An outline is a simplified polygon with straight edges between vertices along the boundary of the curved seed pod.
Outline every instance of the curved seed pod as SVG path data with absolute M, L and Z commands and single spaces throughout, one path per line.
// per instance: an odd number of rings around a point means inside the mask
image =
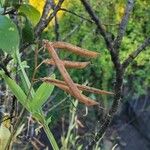
M 89 62 L 77 62 L 73 61 L 61 60 L 65 67 L 68 68 L 73 68 L 80 69 L 84 68 L 91 63 Z M 49 60 L 45 60 L 44 63 L 46 64 L 55 65 L 55 63 L 53 59 L 47 59 Z
M 112 92 L 107 91 L 103 90 L 101 90 L 91 87 L 78 84 L 75 83 L 75 84 L 78 88 L 79 90 L 84 91 L 85 91 L 97 94 L 107 94 L 114 95 L 114 93 Z M 45 77 L 46 78 L 41 78 L 42 81 L 51 83 L 55 85 L 55 84 L 59 84 L 67 86 L 67 84 L 63 81 L 60 80 L 47 78 Z
M 99 103 L 95 101 L 90 98 L 89 98 L 84 95 L 81 95 L 84 97 L 78 101 L 82 102 L 88 106 L 95 105 L 99 105 Z M 61 84 L 54 83 L 54 85 L 68 93 L 73 96 L 76 97 L 76 95 L 74 95 L 72 91 L 70 91 L 69 87 L 65 85 Z
M 92 51 L 87 50 L 73 45 L 65 42 L 59 42 L 61 41 L 57 42 L 51 42 L 52 47 L 55 48 L 61 48 L 65 50 L 67 50 L 83 57 L 96 58 L 100 53 Z
M 80 93 L 79 89 L 77 87 L 72 80 L 69 74 L 65 68 L 63 64 L 59 58 L 56 52 L 49 42 L 45 41 L 45 45 L 48 50 L 48 51 L 51 55 L 54 61 L 60 72 L 66 83 L 69 88 L 70 92 L 72 92 L 73 95 L 81 102 L 82 102 L 88 106 L 93 105 L 98 105 L 98 103 L 94 101 L 92 101 Z

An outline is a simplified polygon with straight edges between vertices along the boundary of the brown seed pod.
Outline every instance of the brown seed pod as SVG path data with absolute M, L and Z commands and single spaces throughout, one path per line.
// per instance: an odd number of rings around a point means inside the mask
M 87 50 L 73 45 L 65 42 L 59 42 L 61 41 L 57 42 L 51 42 L 52 47 L 55 48 L 61 48 L 65 50 L 67 50 L 83 57 L 96 58 L 100 53 L 92 51 Z
M 94 101 L 89 99 L 90 98 L 86 97 L 82 94 L 81 94 L 79 90 L 72 80 L 69 74 L 65 68 L 62 62 L 59 58 L 56 52 L 49 42 L 45 41 L 45 45 L 48 50 L 48 51 L 51 55 L 54 61 L 60 72 L 66 83 L 69 88 L 70 93 L 74 94 L 72 95 L 74 96 L 81 102 L 82 102 L 88 106 L 94 105 L 98 105 L 98 103 Z
M 83 94 L 81 99 L 78 99 L 78 100 L 88 106 L 97 105 L 99 105 L 99 103 L 95 101 L 90 98 L 89 98 L 84 95 Z M 54 85 L 68 93 L 74 97 L 76 97 L 76 94 L 75 96 L 71 90 L 70 90 L 68 86 L 61 84 L 54 83 Z
M 114 95 L 114 93 L 112 92 L 107 91 L 103 90 L 101 90 L 91 87 L 82 85 L 75 83 L 75 84 L 78 88 L 79 90 L 84 91 L 85 91 L 97 94 L 107 94 Z M 67 86 L 67 84 L 63 81 L 55 79 L 51 79 L 46 77 L 44 78 L 39 79 L 42 80 L 44 82 L 46 82 L 51 83 L 55 85 L 55 84 L 59 84 Z
M 66 68 L 73 68 L 80 69 L 84 68 L 91 63 L 89 62 L 77 62 L 73 61 L 61 60 L 65 67 Z M 43 62 L 46 64 L 55 65 L 55 63 L 53 59 L 48 59 Z

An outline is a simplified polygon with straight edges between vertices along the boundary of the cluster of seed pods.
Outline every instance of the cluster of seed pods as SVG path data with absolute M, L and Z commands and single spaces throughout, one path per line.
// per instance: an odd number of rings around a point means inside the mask
M 43 41 L 45 47 L 48 51 L 51 54 L 49 55 L 53 58 L 44 61 L 44 63 L 54 65 L 57 67 L 62 76 L 64 80 L 64 81 L 59 80 L 55 79 L 51 79 L 47 77 L 43 78 L 40 79 L 44 82 L 45 82 L 53 84 L 59 88 L 63 90 L 71 95 L 81 102 L 88 106 L 97 105 L 99 105 L 99 103 L 92 99 L 84 95 L 81 91 L 86 91 L 97 94 L 112 94 L 114 93 L 102 90 L 101 90 L 91 87 L 82 85 L 75 83 L 74 82 L 70 76 L 66 68 L 74 68 L 78 69 L 85 68 L 88 64 L 89 66 L 90 62 L 81 62 L 62 60 L 60 59 L 55 49 L 63 49 L 71 52 L 78 55 L 91 58 L 96 58 L 99 54 L 99 53 L 87 50 L 73 45 L 68 43 L 62 42 L 50 42 L 46 40 Z

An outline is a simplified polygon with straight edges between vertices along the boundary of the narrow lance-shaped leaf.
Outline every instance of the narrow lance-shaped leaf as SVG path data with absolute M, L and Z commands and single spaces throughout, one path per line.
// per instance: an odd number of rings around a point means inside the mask
M 43 107 L 42 106 L 47 100 L 50 96 L 53 91 L 54 87 L 54 85 L 46 83 L 42 83 L 38 89 L 37 90 L 33 99 L 29 102 L 29 106 L 32 110 L 33 111 L 39 110 Z M 54 73 L 53 75 L 51 75 L 52 78 L 56 78 L 55 77 Z
M 49 125 L 50 124 L 52 120 L 52 116 L 50 116 L 46 121 L 47 125 Z
M 26 95 L 18 84 L 13 80 L 6 75 L 4 74 L 2 74 L 2 76 L 7 84 L 11 91 L 16 97 L 21 104 L 27 109 L 29 110 L 27 106 L 27 96 Z

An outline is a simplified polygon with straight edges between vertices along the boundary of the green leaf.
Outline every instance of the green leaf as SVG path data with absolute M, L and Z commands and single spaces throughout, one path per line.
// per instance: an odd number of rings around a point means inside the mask
M 50 124 L 52 120 L 52 116 L 50 116 L 46 121 L 47 125 L 49 125 Z
M 4 50 L 3 51 L 8 53 L 9 54 L 13 54 L 19 47 L 19 35 L 18 30 L 16 26 L 8 17 L 0 15 L 0 49 Z
M 35 111 L 33 112 L 32 110 L 32 114 L 33 118 L 34 118 L 40 122 L 41 122 L 42 124 L 43 120 L 44 115 L 39 111 Z
M 3 73 L 1 73 L 1 74 L 8 86 L 12 92 L 16 97 L 21 104 L 28 110 L 29 110 L 27 106 L 27 96 L 26 95 L 18 84 L 13 80 Z
M 14 6 L 19 5 L 19 0 L 1 0 L 3 5 L 1 6 L 6 7 L 10 7 Z
M 0 128 L 0 150 L 4 150 L 6 145 L 7 145 L 7 141 L 8 142 L 11 135 L 11 133 L 9 129 L 3 125 L 1 125 Z
M 4 8 L 3 7 L 2 9 L 0 5 L 0 14 L 2 14 L 4 12 Z
M 47 83 L 42 83 L 38 89 L 37 90 L 33 99 L 29 102 L 29 106 L 33 112 L 37 110 L 39 110 L 43 107 L 42 106 L 47 100 L 53 91 L 54 87 L 54 85 Z M 54 74 L 50 77 L 55 78 L 55 75 Z
M 0 7 L 2 7 L 4 3 L 4 0 L 0 0 Z
M 25 20 L 25 22 L 24 26 L 22 30 L 22 34 L 23 42 L 26 43 L 33 43 L 34 39 L 34 32 L 33 27 L 29 20 L 28 19 L 27 17 Z
M 35 26 L 38 22 L 40 18 L 40 13 L 36 8 L 31 5 L 27 4 L 22 4 L 19 9 L 19 12 L 25 14 L 27 18 L 31 21 L 32 25 Z

